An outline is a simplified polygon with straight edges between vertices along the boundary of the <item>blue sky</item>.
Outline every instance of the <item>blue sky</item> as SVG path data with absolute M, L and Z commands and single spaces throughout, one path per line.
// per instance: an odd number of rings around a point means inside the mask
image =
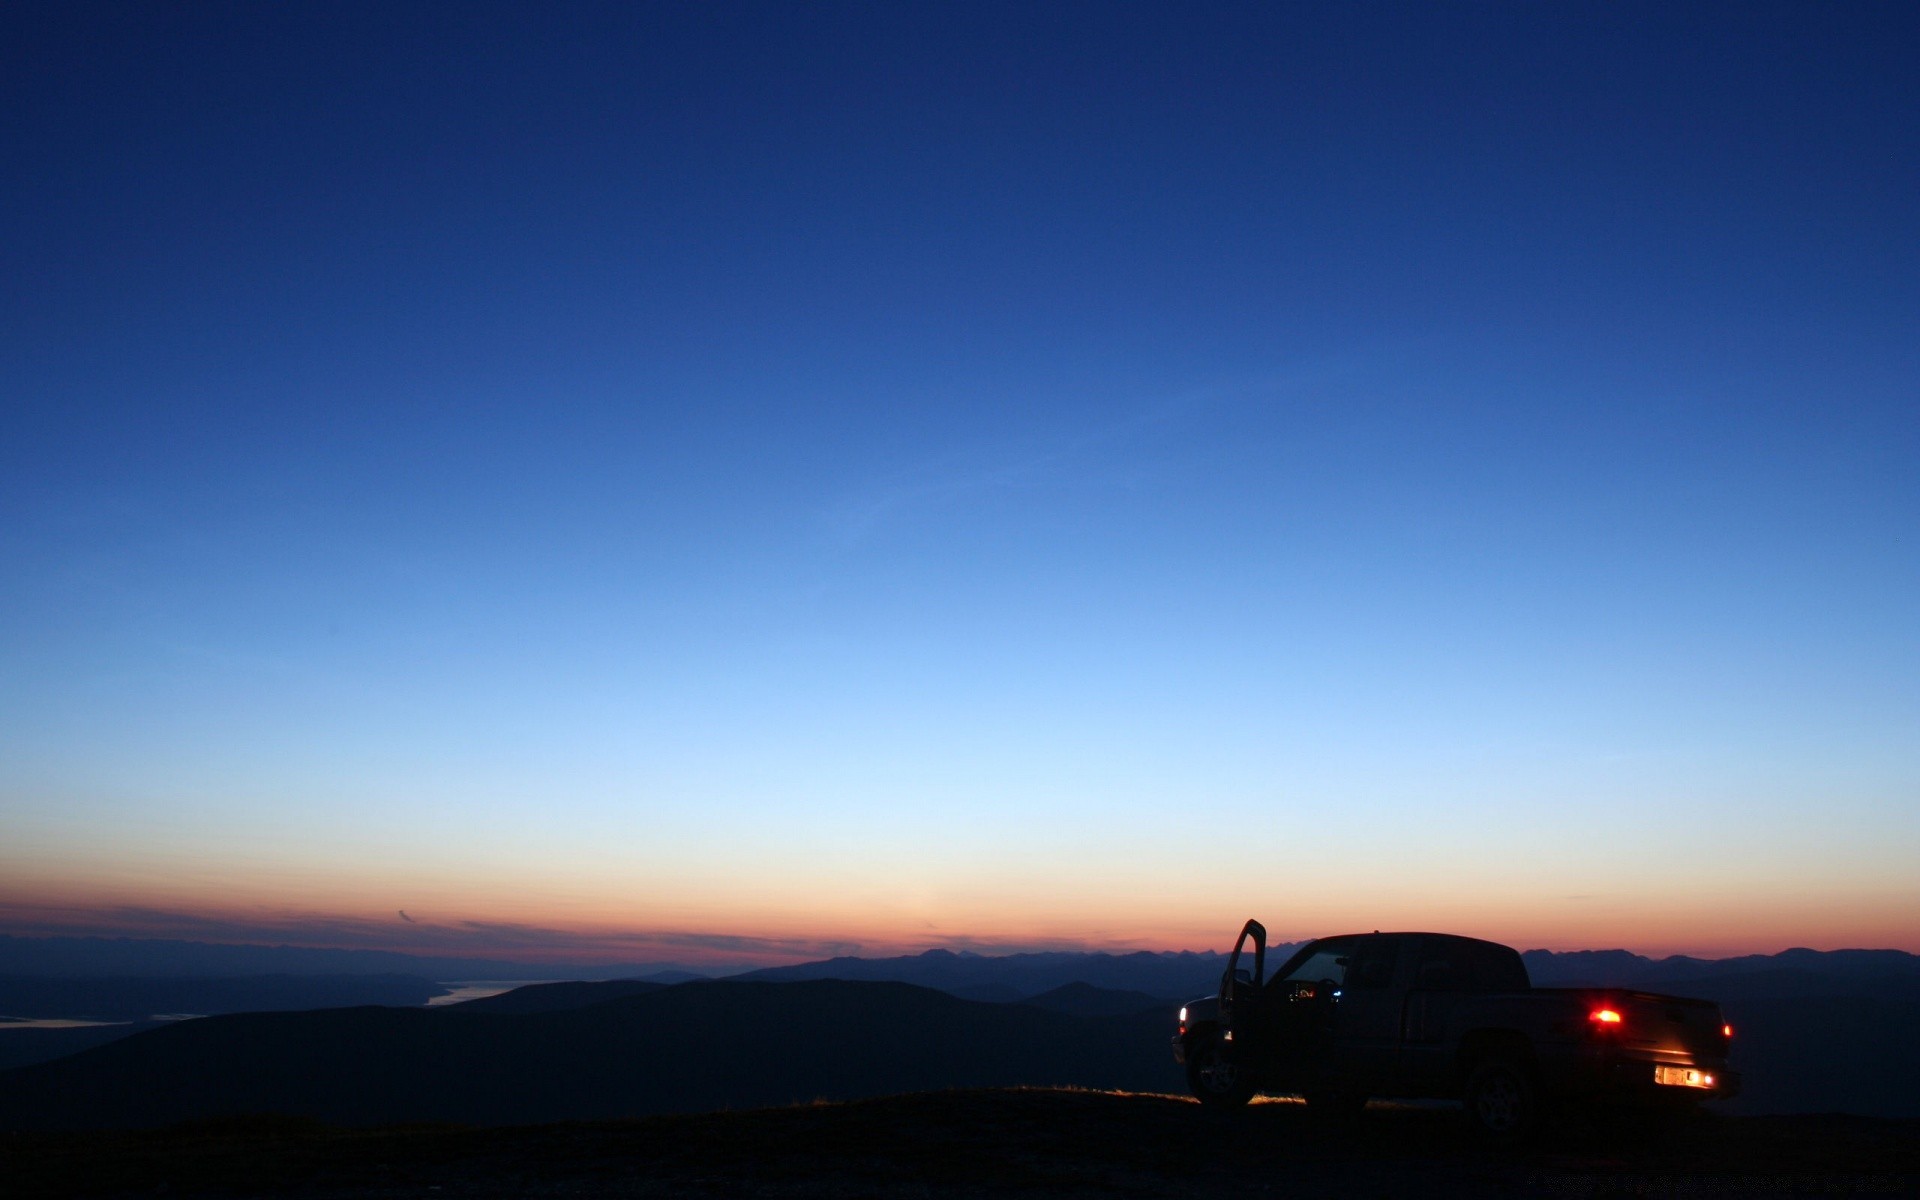
M 22 5 L 8 11 L 0 535 L 0 900 L 15 931 L 110 930 L 131 910 L 321 941 L 355 937 L 396 909 L 453 931 L 514 921 L 615 942 L 765 931 L 877 948 L 942 943 L 1210 946 L 1252 909 L 1290 936 L 1401 923 L 1545 944 L 1706 951 L 1913 941 L 1920 838 L 1920 259 L 1913 166 L 1920 143 L 1916 20 L 1896 6 L 965 5 Z

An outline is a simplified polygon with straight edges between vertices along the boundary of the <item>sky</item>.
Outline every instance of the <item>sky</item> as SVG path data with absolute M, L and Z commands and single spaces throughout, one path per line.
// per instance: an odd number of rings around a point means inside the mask
M 1920 948 L 1920 11 L 1884 4 L 25 4 L 0 21 L 0 932 L 185 938 L 720 966 L 949 948 L 1221 949 L 1248 915 L 1286 939 L 1372 928 L 1441 929 L 1531 947 L 1725 955 L 1803 946 Z

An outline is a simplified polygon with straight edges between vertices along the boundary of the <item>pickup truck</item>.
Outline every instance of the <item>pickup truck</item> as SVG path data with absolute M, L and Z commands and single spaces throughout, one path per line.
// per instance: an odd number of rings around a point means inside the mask
M 1218 993 L 1182 1007 L 1172 1049 L 1198 1099 L 1210 1106 L 1238 1106 L 1260 1091 L 1300 1095 L 1312 1110 L 1330 1114 L 1357 1112 L 1370 1098 L 1459 1099 L 1472 1126 L 1490 1141 L 1512 1141 L 1527 1134 L 1545 1107 L 1569 1103 L 1680 1104 L 1736 1095 L 1740 1078 L 1727 1066 L 1731 1032 L 1714 1002 L 1613 988 L 1532 989 L 1521 955 L 1506 946 L 1470 938 L 1428 933 L 1368 933 L 1316 939 L 1302 946 L 1268 978 L 1265 973 L 1266 930 L 1250 919 L 1229 956 Z

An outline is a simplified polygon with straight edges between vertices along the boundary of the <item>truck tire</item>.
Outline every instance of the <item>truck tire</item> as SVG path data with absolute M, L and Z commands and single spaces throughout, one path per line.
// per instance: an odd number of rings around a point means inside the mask
M 1214 1035 L 1206 1035 L 1193 1041 L 1187 1052 L 1187 1077 L 1190 1090 L 1205 1107 L 1222 1109 L 1237 1108 L 1247 1104 L 1256 1090 L 1250 1074 L 1225 1053 L 1221 1044 Z
M 1530 1072 L 1522 1065 L 1504 1057 L 1480 1061 L 1469 1074 L 1462 1096 L 1466 1115 L 1475 1133 L 1486 1142 L 1505 1145 L 1520 1142 L 1532 1131 L 1537 1113 L 1536 1091 Z

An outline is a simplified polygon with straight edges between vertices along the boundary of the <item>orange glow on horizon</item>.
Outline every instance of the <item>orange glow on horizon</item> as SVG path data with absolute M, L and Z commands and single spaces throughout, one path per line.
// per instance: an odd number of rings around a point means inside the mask
M 1498 914 L 1455 907 L 1423 918 L 1325 907 L 1314 922 L 1282 925 L 1269 917 L 1282 906 L 1245 904 L 1213 913 L 1104 913 L 1098 921 L 1076 911 L 1007 914 L 981 909 L 937 921 L 888 913 L 857 919 L 842 905 L 728 908 L 715 904 L 615 904 L 587 895 L 474 896 L 463 891 L 424 896 L 396 888 L 401 903 L 377 910 L 320 892 L 255 901 L 235 888 L 210 901 L 192 890 L 68 887 L 0 887 L 0 930 L 26 936 L 94 936 L 384 950 L 432 956 L 563 962 L 653 962 L 719 969 L 810 961 L 844 955 L 887 958 L 937 948 L 995 954 L 1048 950 L 1107 951 L 1221 951 L 1247 915 L 1269 921 L 1274 944 L 1375 928 L 1436 930 L 1489 938 L 1522 950 L 1629 950 L 1655 959 L 1677 953 L 1704 958 L 1776 953 L 1797 944 L 1828 950 L 1859 946 L 1917 951 L 1910 934 L 1873 937 L 1871 925 L 1835 923 L 1826 933 L 1802 925 L 1793 937 L 1703 920 L 1696 939 L 1676 945 L 1669 925 L 1641 941 L 1633 921 L 1609 928 L 1577 927 L 1542 938 L 1533 924 L 1503 928 Z
M 1908 877 L 1866 871 L 1838 880 L 1812 874 L 1702 879 L 1615 869 L 1490 871 L 1470 864 L 1354 873 L 1291 868 L 1285 849 L 1221 861 L 1182 849 L 1071 855 L 1043 846 L 994 856 L 911 843 L 892 856 L 754 844 L 706 858 L 605 841 L 587 852 L 569 844 L 420 853 L 401 841 L 341 848 L 259 838 L 209 845 L 160 830 L 150 837 L 94 840 L 40 833 L 0 848 L 0 931 L 387 949 L 411 953 L 518 959 L 765 965 L 851 954 L 876 958 L 940 947 L 994 954 L 1026 950 L 1223 951 L 1248 916 L 1262 920 L 1275 944 L 1374 929 L 1429 930 L 1484 938 L 1526 951 L 1626 950 L 1649 957 L 1772 954 L 1791 947 L 1920 949 L 1920 933 L 1906 917 L 1920 905 L 1920 890 Z

